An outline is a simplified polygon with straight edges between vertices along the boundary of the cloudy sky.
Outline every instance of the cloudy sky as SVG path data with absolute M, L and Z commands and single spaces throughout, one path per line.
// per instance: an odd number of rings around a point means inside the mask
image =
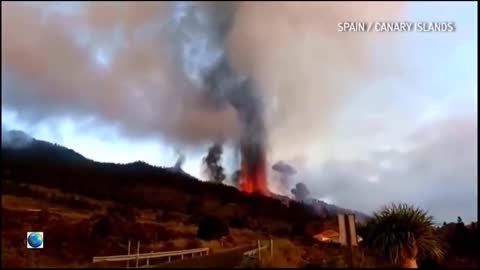
M 304 181 L 314 196 L 344 207 L 371 212 L 392 201 L 412 203 L 429 210 L 438 222 L 453 221 L 458 215 L 467 221 L 477 220 L 477 4 L 448 2 L 374 3 L 323 2 L 299 3 L 250 3 L 238 4 L 234 25 L 229 35 L 225 52 L 239 73 L 255 78 L 259 94 L 264 99 L 269 163 L 284 160 L 295 166 L 298 173 L 291 182 Z M 22 130 L 37 138 L 65 145 L 94 160 L 124 163 L 139 160 L 162 166 L 174 165 L 179 150 L 186 155 L 185 171 L 202 179 L 201 161 L 210 143 L 219 136 L 233 140 L 241 130 L 233 108 L 214 110 L 202 102 L 202 90 L 193 84 L 172 55 L 182 51 L 181 44 L 175 42 L 176 29 L 172 26 L 182 14 L 167 3 L 145 2 L 86 2 L 40 3 L 2 2 L 2 127 Z M 430 21 L 453 21 L 457 25 L 455 33 L 338 33 L 337 24 L 343 21 L 385 21 L 389 20 Z M 230 173 L 235 169 L 233 150 L 227 147 L 223 162 Z M 269 178 L 272 190 L 284 192 L 276 183 L 277 176 L 271 171 Z

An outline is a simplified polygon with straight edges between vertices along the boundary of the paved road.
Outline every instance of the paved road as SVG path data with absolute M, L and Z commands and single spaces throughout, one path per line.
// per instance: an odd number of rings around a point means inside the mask
M 253 245 L 249 245 L 228 250 L 214 253 L 210 255 L 193 258 L 189 258 L 184 260 L 175 261 L 171 263 L 157 264 L 159 265 L 152 266 L 152 268 L 233 268 L 238 266 L 242 261 L 244 252 L 254 249 L 256 247 Z

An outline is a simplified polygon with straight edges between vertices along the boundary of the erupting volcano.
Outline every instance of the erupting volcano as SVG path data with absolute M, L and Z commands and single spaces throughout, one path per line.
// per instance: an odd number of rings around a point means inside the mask
M 262 100 L 255 92 L 255 86 L 252 80 L 247 79 L 240 84 L 237 91 L 232 92 L 231 104 L 236 108 L 244 125 L 243 136 L 241 140 L 239 149 L 241 156 L 241 171 L 239 189 L 248 193 L 257 193 L 265 195 L 269 195 L 270 193 L 267 186 L 266 173 L 265 135 L 265 127 L 263 119 L 263 111 Z
M 183 48 L 177 52 L 181 61 L 182 69 L 194 86 L 198 88 L 213 107 L 220 110 L 230 106 L 237 111 L 239 121 L 244 127 L 239 141 L 235 144 L 241 155 L 240 179 L 238 189 L 248 193 L 259 193 L 265 195 L 269 195 L 266 178 L 265 135 L 263 96 L 256 90 L 254 78 L 238 73 L 231 64 L 226 51 L 226 40 L 233 24 L 237 5 L 232 2 L 175 2 L 173 6 L 172 29 L 173 37 L 179 44 L 174 48 Z M 212 177 L 215 182 L 222 182 L 224 177 L 221 169 L 218 165 L 222 152 L 213 150 L 220 149 L 225 138 L 220 138 L 213 142 L 214 146 L 209 153 L 206 160 L 213 175 L 217 175 L 221 177 Z

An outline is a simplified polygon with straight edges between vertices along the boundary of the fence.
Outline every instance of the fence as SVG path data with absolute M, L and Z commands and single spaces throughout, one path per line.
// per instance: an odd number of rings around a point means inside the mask
M 263 250 L 267 250 L 265 249 L 270 248 L 270 256 L 273 257 L 273 241 L 274 240 L 270 239 L 268 244 L 261 246 L 261 240 L 258 240 L 257 243 L 257 247 L 244 253 L 243 255 L 247 257 L 258 257 L 259 260 L 261 260 L 261 251 Z
M 93 257 L 92 263 L 105 262 L 117 262 L 126 261 L 127 265 L 126 266 L 128 269 L 130 266 L 130 261 L 136 260 L 135 267 L 136 268 L 150 267 L 150 259 L 164 258 L 167 257 L 169 263 L 175 258 L 182 260 L 186 257 L 192 258 L 196 256 L 205 256 L 210 254 L 210 248 L 202 248 L 183 250 L 160 252 L 143 253 L 139 253 L 140 247 L 140 242 L 137 243 L 137 254 L 130 254 L 130 247 L 131 245 L 129 240 L 128 247 L 128 255 L 103 256 L 99 257 Z M 273 257 L 273 240 L 269 240 L 269 243 L 261 247 L 261 241 L 258 239 L 256 248 L 243 253 L 243 256 L 248 257 L 257 258 L 261 261 L 261 251 L 265 250 L 270 248 L 270 256 Z M 146 264 L 143 266 L 139 266 L 139 260 L 146 260 Z
M 168 262 L 172 262 L 172 258 L 179 258 L 182 260 L 186 257 L 195 257 L 195 255 L 204 256 L 202 255 L 207 255 L 211 252 L 209 248 L 201 248 L 184 250 L 161 252 L 139 253 L 139 242 L 137 248 L 137 254 L 122 255 L 110 256 L 97 257 L 93 257 L 93 263 L 102 262 L 114 262 L 127 261 L 127 269 L 129 266 L 129 262 L 136 259 L 136 268 L 141 267 L 148 267 L 149 265 L 149 259 L 162 258 L 168 257 Z M 143 259 L 147 260 L 145 266 L 139 266 L 139 260 Z M 129 251 L 130 249 L 130 241 L 129 243 Z

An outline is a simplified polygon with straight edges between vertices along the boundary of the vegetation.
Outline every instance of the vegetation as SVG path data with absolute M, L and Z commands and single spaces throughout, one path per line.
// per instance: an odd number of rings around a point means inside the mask
M 417 268 L 417 260 L 426 258 L 438 260 L 443 259 L 444 253 L 440 240 L 433 225 L 433 217 L 428 215 L 428 213 L 418 208 L 405 204 L 394 204 L 385 207 L 380 211 L 374 214 L 373 218 L 368 221 L 365 230 L 365 244 L 373 248 L 376 252 L 385 256 L 392 264 L 406 268 Z
M 92 234 L 103 238 L 111 235 L 113 231 L 113 228 L 114 224 L 112 224 L 111 220 L 106 216 L 100 216 L 94 223 L 92 229 Z
M 292 242 L 291 240 L 279 238 L 275 238 L 273 248 L 273 259 L 270 255 L 270 249 L 262 250 L 262 259 L 260 263 L 260 267 L 265 268 L 296 268 L 305 266 L 305 250 L 300 246 L 296 243 Z
M 219 239 L 222 237 L 229 235 L 229 229 L 227 224 L 221 220 L 217 218 L 213 217 L 206 217 L 202 219 L 198 225 L 197 237 L 200 239 L 206 240 L 210 240 Z
M 460 218 L 456 223 L 444 223 L 442 227 L 436 229 L 436 231 L 441 237 L 443 245 L 446 251 L 445 257 L 445 261 L 441 264 L 435 261 L 429 260 L 420 261 L 420 265 L 430 268 L 435 267 L 478 267 L 478 260 L 476 259 L 478 255 L 480 242 L 477 222 L 473 222 L 466 226 Z
M 61 195 L 50 193 L 43 192 L 37 189 L 32 188 L 31 185 L 9 181 L 2 180 L 2 194 L 10 194 L 18 196 L 23 196 L 36 198 L 45 200 L 54 204 L 61 205 L 75 209 L 90 210 L 99 210 L 100 206 L 92 203 L 85 199 L 77 195 L 73 194 L 65 194 Z

